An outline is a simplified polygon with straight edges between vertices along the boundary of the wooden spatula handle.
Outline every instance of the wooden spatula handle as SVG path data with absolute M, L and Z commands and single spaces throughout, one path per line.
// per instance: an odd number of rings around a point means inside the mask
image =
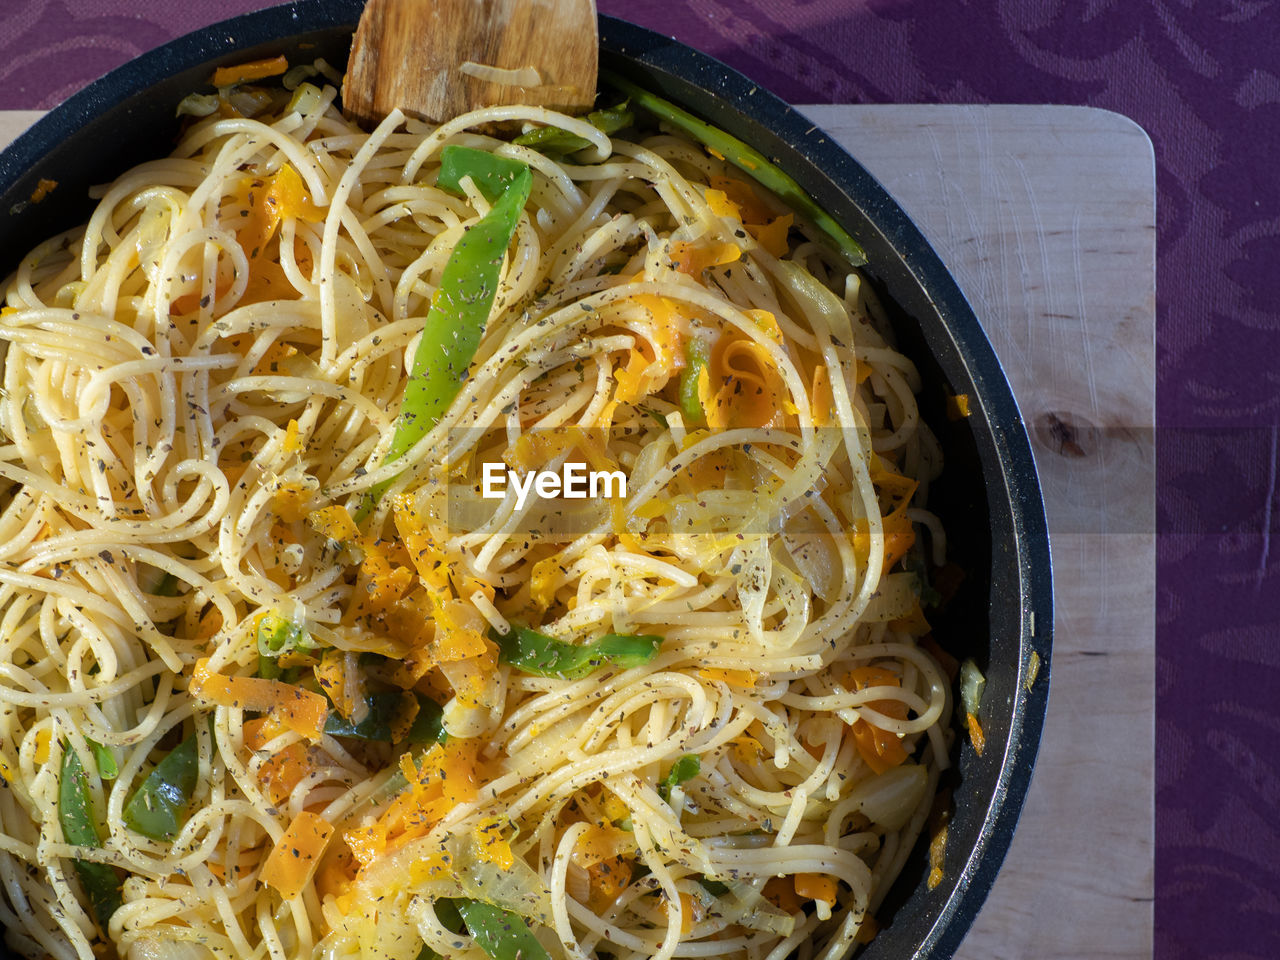
M 595 93 L 598 56 L 594 0 L 369 0 L 355 36 L 344 91 L 344 110 L 364 125 L 376 123 L 395 107 L 431 121 L 442 121 L 478 106 L 520 103 L 579 110 L 592 104 Z M 537 73 L 538 83 L 502 83 L 473 75 L 486 67 Z M 468 63 L 482 65 L 480 69 L 462 67 Z

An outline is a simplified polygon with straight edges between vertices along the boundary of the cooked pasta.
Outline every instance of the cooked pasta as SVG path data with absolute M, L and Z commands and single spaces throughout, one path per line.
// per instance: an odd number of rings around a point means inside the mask
M 10 943 L 27 957 L 91 957 L 107 943 L 130 960 L 314 958 L 844 957 L 875 932 L 875 912 L 923 827 L 951 741 L 949 680 L 929 646 L 917 568 L 945 558 L 941 529 L 923 505 L 941 458 L 916 409 L 917 371 L 896 349 L 870 286 L 718 156 L 669 133 L 625 140 L 578 119 L 524 106 L 486 109 L 435 127 L 393 115 L 369 134 L 341 118 L 334 88 L 303 85 L 293 95 L 261 93 L 190 124 L 173 156 L 140 165 L 103 188 L 88 224 L 39 244 L 8 279 L 0 325 L 0 774 L 0 871 Z M 531 471 L 564 472 L 584 465 L 602 486 L 584 499 L 519 494 Z M 562 157 L 484 131 L 555 126 L 586 141 Z M 486 464 L 499 466 L 499 496 L 485 497 Z

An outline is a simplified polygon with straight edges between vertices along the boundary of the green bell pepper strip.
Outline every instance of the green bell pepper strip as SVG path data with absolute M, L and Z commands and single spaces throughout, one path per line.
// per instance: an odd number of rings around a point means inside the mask
M 729 887 L 722 882 L 705 876 L 699 876 L 697 879 L 699 884 L 710 893 L 714 896 L 721 896 L 729 892 Z
M 528 170 L 528 166 L 521 161 L 480 150 L 456 145 L 449 145 L 443 148 L 437 182 L 438 187 L 458 195 L 464 195 L 460 180 L 469 176 L 487 201 L 492 203 L 516 182 L 522 173 Z
M 163 758 L 127 800 L 123 812 L 125 824 L 136 832 L 156 840 L 173 840 L 186 819 L 186 811 L 197 784 L 198 762 L 198 742 L 194 732 Z
M 550 956 L 534 936 L 527 923 L 521 916 L 489 903 L 470 899 L 458 899 L 453 902 L 476 943 L 492 960 L 551 960 Z
M 277 614 L 272 613 L 262 617 L 258 624 L 256 640 L 259 653 L 258 676 L 265 679 L 280 679 L 284 671 L 277 662 L 278 658 L 294 650 L 311 651 L 319 648 L 303 625 Z
M 550 157 L 563 157 L 592 146 L 591 141 L 559 127 L 543 126 L 529 131 L 513 140 L 514 144 L 527 146 Z M 606 134 L 611 135 L 634 123 L 634 116 L 628 108 L 628 102 L 624 101 L 614 107 L 606 108 L 589 113 L 586 118 L 592 125 Z
M 334 712 L 329 713 L 324 729 L 326 734 L 380 742 L 392 742 L 392 722 L 402 707 L 402 691 L 391 690 L 371 693 L 366 698 L 369 708 L 364 718 L 357 723 Z M 419 709 L 404 741 L 411 744 L 433 742 L 443 742 L 446 736 L 442 723 L 442 707 L 423 694 L 415 694 Z
M 440 286 L 433 296 L 384 463 L 393 462 L 410 449 L 437 424 L 462 387 L 488 321 L 497 290 L 502 262 L 532 188 L 532 175 L 527 166 L 520 164 L 522 168 L 485 216 L 468 229 L 451 254 L 443 270 Z M 356 516 L 357 522 L 367 516 L 394 478 L 377 483 L 364 498 Z
M 698 756 L 693 754 L 686 754 L 677 759 L 667 774 L 660 783 L 658 789 L 659 794 L 664 801 L 669 801 L 672 788 L 693 778 L 700 773 L 700 760 Z
M 610 71 L 601 71 L 602 78 L 609 84 L 629 96 L 634 103 L 722 156 L 727 161 L 773 192 L 786 204 L 802 214 L 827 235 L 851 266 L 860 266 L 866 263 L 865 253 L 855 239 L 845 230 L 789 175 L 758 151 L 732 135 L 699 119 L 683 109 Z
M 626 669 L 652 661 L 664 639 L 654 635 L 607 635 L 594 642 L 582 645 L 567 643 L 514 623 L 506 636 L 494 633 L 493 638 L 499 647 L 500 659 L 524 672 L 541 676 L 568 679 L 579 679 L 608 664 Z
M 59 819 L 65 841 L 76 846 L 97 848 L 101 846 L 101 839 L 96 828 L 91 797 L 88 788 L 88 776 L 77 753 L 66 743 L 63 754 L 59 787 Z M 99 927 L 105 933 L 112 915 L 122 904 L 121 877 L 115 868 L 107 864 L 76 859 L 73 863 L 90 902 L 91 909 Z
M 686 340 L 685 355 L 685 365 L 680 374 L 679 385 L 679 401 L 685 424 L 689 426 L 698 426 L 705 423 L 706 417 L 700 397 L 698 384 L 701 371 L 708 367 L 711 350 L 709 344 L 698 336 L 691 336 Z
M 88 744 L 93 752 L 98 771 L 102 779 L 107 781 L 114 780 L 118 775 L 118 766 L 113 752 L 107 747 L 91 739 L 86 738 Z
M 276 658 L 295 650 L 313 651 L 320 648 L 303 625 L 295 621 L 274 613 L 269 613 L 262 617 L 258 624 L 256 638 L 259 654 L 267 657 Z

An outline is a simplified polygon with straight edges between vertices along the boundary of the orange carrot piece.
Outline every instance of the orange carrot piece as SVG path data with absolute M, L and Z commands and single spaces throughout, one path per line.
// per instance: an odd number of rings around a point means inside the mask
M 263 883 L 274 888 L 285 900 L 298 896 L 310 881 L 334 827 L 320 815 L 304 810 L 296 816 L 266 859 L 260 878 Z
M 967 716 L 967 726 L 976 755 L 981 756 L 985 747 L 985 735 L 976 715 L 970 712 Z
M 286 56 L 280 55 L 275 57 L 218 68 L 214 72 L 210 81 L 213 86 L 224 87 L 239 83 L 284 74 L 288 69 L 288 62 Z
M 320 740 L 328 709 L 328 703 L 323 695 L 284 682 L 251 677 L 231 676 L 209 672 L 207 657 L 197 661 L 190 686 L 191 694 L 204 702 L 273 714 L 291 730 L 310 740 Z
M 794 878 L 795 889 L 798 896 L 803 899 L 812 900 L 820 900 L 832 906 L 836 904 L 836 882 L 830 877 L 812 873 L 797 873 Z

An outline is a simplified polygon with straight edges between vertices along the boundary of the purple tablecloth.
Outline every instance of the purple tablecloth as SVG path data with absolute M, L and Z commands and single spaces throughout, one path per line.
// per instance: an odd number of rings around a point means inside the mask
M 600 10 L 661 31 L 722 59 L 792 102 L 1001 102 L 1085 104 L 1122 112 L 1142 124 L 1155 142 L 1159 189 L 1158 406 L 1159 440 L 1158 545 L 1156 955 L 1163 960 L 1204 957 L 1273 958 L 1280 950 L 1280 714 L 1280 543 L 1273 560 L 1271 540 L 1280 458 L 1280 181 L 1275 160 L 1280 141 L 1280 9 L 1268 0 L 1089 0 L 999 0 L 942 4 L 917 0 L 599 0 Z M 113 66 L 182 32 L 270 3 L 263 0 L 5 0 L 0 33 L 0 109 L 50 107 Z

